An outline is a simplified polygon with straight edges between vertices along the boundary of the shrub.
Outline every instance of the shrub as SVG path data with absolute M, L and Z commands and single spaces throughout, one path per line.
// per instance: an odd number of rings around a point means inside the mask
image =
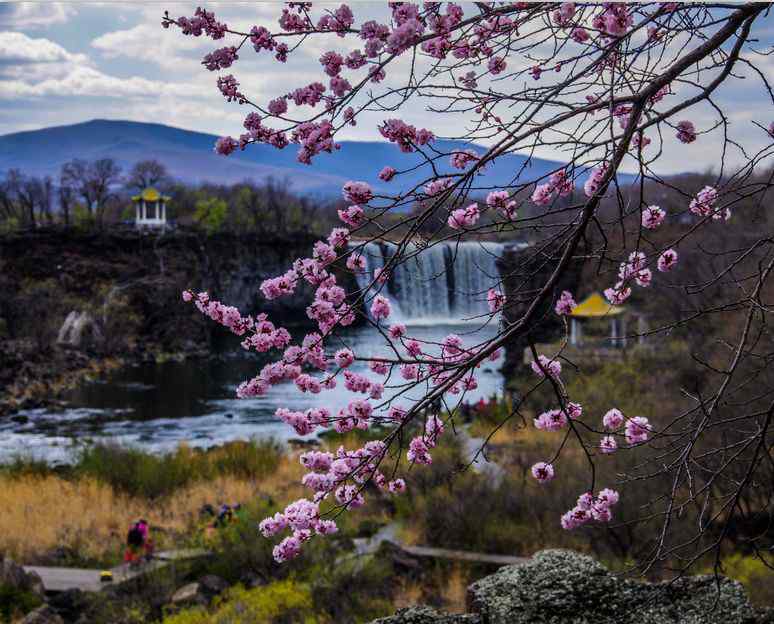
M 85 447 L 81 450 L 74 468 L 76 475 L 90 476 L 110 485 L 114 490 L 130 495 L 153 499 L 164 496 L 198 481 L 210 480 L 218 476 L 233 476 L 246 479 L 260 479 L 272 473 L 281 460 L 282 449 L 275 441 L 237 441 L 205 451 L 196 450 L 183 445 L 173 452 L 157 455 L 134 448 L 108 444 L 102 444 Z
M 752 602 L 761 605 L 774 606 L 774 571 L 770 566 L 774 565 L 771 560 L 767 560 L 768 565 L 755 556 L 746 556 L 739 553 L 724 558 L 722 572 L 728 576 L 740 582 L 745 588 Z M 711 573 L 711 569 L 706 571 Z
M 32 592 L 19 590 L 19 589 L 8 585 L 0 584 L 0 619 L 4 622 L 12 622 L 19 616 L 27 613 L 42 604 L 41 598 L 36 594 Z
M 162 624 L 312 624 L 322 621 L 315 615 L 310 587 L 306 584 L 284 579 L 266 586 L 248 590 L 241 586 L 237 586 L 228 590 L 221 598 L 217 599 L 213 610 L 209 612 L 202 608 L 189 609 L 165 618 Z

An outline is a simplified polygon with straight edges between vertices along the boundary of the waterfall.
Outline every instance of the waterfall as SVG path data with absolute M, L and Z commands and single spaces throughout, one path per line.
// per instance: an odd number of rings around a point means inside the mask
M 488 289 L 498 284 L 499 278 L 496 262 L 502 252 L 502 245 L 498 243 L 482 242 L 442 242 L 420 250 L 414 243 L 409 243 L 403 251 L 403 260 L 392 270 L 388 283 L 379 291 L 390 299 L 393 312 L 390 320 L 410 324 L 423 324 L 435 322 L 458 323 L 488 313 L 486 297 Z M 397 251 L 397 244 L 369 242 L 359 249 L 366 261 L 366 271 L 357 275 L 358 286 L 365 288 L 374 280 L 374 271 L 383 267 Z

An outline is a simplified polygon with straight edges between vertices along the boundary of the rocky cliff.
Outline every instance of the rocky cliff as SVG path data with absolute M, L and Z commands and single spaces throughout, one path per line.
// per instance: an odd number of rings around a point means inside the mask
M 129 228 L 98 233 L 80 233 L 75 230 L 46 230 L 0 237 L 0 384 L 0 388 L 10 388 L 10 395 L 28 394 L 33 385 L 43 382 L 44 388 L 36 395 L 56 394 L 59 373 L 65 371 L 74 378 L 90 360 L 109 358 L 148 359 L 184 354 L 207 354 L 218 328 L 181 300 L 182 289 L 208 290 L 212 296 L 247 313 L 267 312 L 271 320 L 283 325 L 303 322 L 312 293 L 309 285 L 301 284 L 295 296 L 267 302 L 258 291 L 261 280 L 285 272 L 296 258 L 310 255 L 314 237 L 294 236 L 292 240 L 248 234 L 219 234 L 210 237 L 199 231 L 185 230 L 163 233 L 141 233 Z M 344 286 L 353 291 L 357 286 L 344 281 Z M 341 280 L 351 279 L 351 274 L 341 273 Z

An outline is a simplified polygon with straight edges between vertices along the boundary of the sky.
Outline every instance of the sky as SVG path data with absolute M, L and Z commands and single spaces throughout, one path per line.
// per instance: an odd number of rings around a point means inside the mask
M 164 2 L 21 2 L 0 4 L 0 134 L 80 122 L 95 118 L 122 119 L 160 123 L 217 134 L 239 134 L 246 109 L 227 103 L 216 89 L 216 73 L 206 71 L 200 64 L 202 56 L 223 44 L 204 37 L 184 37 L 177 30 L 161 28 L 161 18 L 166 8 L 172 16 L 192 15 L 199 4 Z M 315 42 L 285 66 L 246 49 L 233 71 L 246 92 L 263 103 L 304 83 L 320 79 L 319 56 L 329 44 Z M 718 101 L 727 111 L 735 134 L 748 150 L 760 149 L 768 141 L 753 121 L 768 125 L 774 118 L 774 107 L 748 70 L 740 67 L 740 77 L 717 93 Z M 275 24 L 281 8 L 279 2 L 214 3 L 204 5 L 231 26 L 247 29 L 254 24 Z M 416 105 L 403 115 L 408 122 L 433 129 L 438 135 L 459 133 L 458 123 Z M 697 170 L 716 167 L 723 134 L 719 129 L 702 137 L 702 149 L 691 151 L 690 167 Z M 376 125 L 381 119 L 375 113 L 341 135 L 341 139 L 380 140 Z M 774 42 L 774 16 L 767 17 L 754 32 L 759 50 L 771 49 Z M 662 168 L 685 170 L 687 156 L 677 148 L 663 151 Z M 695 110 L 691 118 L 701 130 L 714 126 L 711 109 Z M 351 3 L 359 21 L 363 13 L 384 12 L 373 4 Z M 774 78 L 774 56 L 758 58 L 763 72 Z M 546 148 L 536 155 L 561 159 L 552 149 Z

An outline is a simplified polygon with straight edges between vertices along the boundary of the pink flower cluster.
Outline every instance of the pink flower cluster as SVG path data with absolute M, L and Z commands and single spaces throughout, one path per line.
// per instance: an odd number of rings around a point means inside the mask
M 677 265 L 678 255 L 676 251 L 670 248 L 661 253 L 657 261 L 658 270 L 662 272 L 667 272 L 673 269 Z
M 563 291 L 556 303 L 555 308 L 556 315 L 570 315 L 577 305 L 572 295 L 569 291 Z
M 340 219 L 349 226 L 356 228 L 365 223 L 366 218 L 364 210 L 359 205 L 354 205 L 344 209 L 340 209 L 337 211 Z
M 718 192 L 713 186 L 706 186 L 697 193 L 689 205 L 689 209 L 692 213 L 702 217 L 706 217 L 711 215 L 713 219 L 717 220 L 723 218 L 727 220 L 730 216 L 730 212 L 727 208 L 724 214 L 721 210 L 714 208 L 718 198 Z
M 561 525 L 564 530 L 572 530 L 591 521 L 608 522 L 612 519 L 612 513 L 611 508 L 617 504 L 619 500 L 619 495 L 617 491 L 607 488 L 602 490 L 595 496 L 590 492 L 586 492 L 579 497 L 575 507 L 564 514 L 561 519 Z
M 666 212 L 659 207 L 660 206 L 652 205 L 643 210 L 641 221 L 643 227 L 652 230 L 658 228 L 663 222 L 666 216 Z
M 506 298 L 504 294 L 498 290 L 493 289 L 489 289 L 487 295 L 487 301 L 489 310 L 493 313 L 500 310 L 504 306 Z
M 516 210 L 517 206 L 516 201 L 511 199 L 509 193 L 506 191 L 493 191 L 488 194 L 486 200 L 487 206 L 497 209 L 504 217 L 510 220 L 514 219 L 516 215 Z
M 447 225 L 451 228 L 457 230 L 468 228 L 473 226 L 478 222 L 480 215 L 480 211 L 477 204 L 473 203 L 466 207 L 457 209 L 451 212 L 449 218 L 448 216 Z
M 468 150 L 454 152 L 450 157 L 450 162 L 451 166 L 457 169 L 465 169 L 471 162 L 475 162 L 479 159 L 479 155 L 473 150 L 468 149 Z
M 412 125 L 407 124 L 401 120 L 397 119 L 388 119 L 378 128 L 383 137 L 391 142 L 396 143 L 402 152 L 409 153 L 414 151 L 416 145 L 425 145 L 435 138 L 432 132 L 425 129 L 417 129 Z
M 366 182 L 354 181 L 347 181 L 343 187 L 343 195 L 346 200 L 354 203 L 355 204 L 367 204 L 373 197 L 373 193 L 371 187 Z
M 202 64 L 210 71 L 215 71 L 227 68 L 231 66 L 233 62 L 239 58 L 235 46 L 228 46 L 216 50 L 206 55 L 203 60 Z
M 696 140 L 697 135 L 693 122 L 684 119 L 677 124 L 677 138 L 683 143 L 691 143 Z
M 377 295 L 372 302 L 370 310 L 372 318 L 378 321 L 389 317 L 391 312 L 391 308 L 389 300 L 385 297 L 381 295 Z
M 638 416 L 630 418 L 625 417 L 621 411 L 613 407 L 603 416 L 602 423 L 605 429 L 612 432 L 620 431 L 623 425 L 625 439 L 630 446 L 632 446 L 646 442 L 650 435 L 652 428 L 647 418 Z M 617 448 L 617 442 L 613 436 L 607 436 L 602 439 L 601 450 L 606 453 L 613 453 Z
M 540 354 L 538 356 L 538 360 L 531 363 L 531 367 L 533 371 L 538 377 L 543 378 L 546 373 L 551 377 L 557 380 L 561 374 L 562 367 L 560 361 L 551 359 L 544 355 Z
M 592 23 L 593 28 L 611 37 L 620 37 L 626 34 L 628 30 L 633 24 L 633 17 L 629 12 L 628 3 L 604 2 L 604 11 L 593 18 Z
M 608 167 L 608 163 L 603 163 L 593 169 L 589 178 L 584 185 L 584 191 L 587 197 L 593 197 L 600 192 L 602 182 L 607 172 Z
M 566 197 L 570 195 L 574 189 L 574 183 L 564 170 L 560 170 L 551 175 L 548 183 L 536 186 L 531 199 L 535 204 L 540 206 L 549 205 L 553 199 L 556 192 L 561 197 Z
M 182 17 L 178 18 L 177 23 L 184 35 L 200 36 L 204 33 L 215 40 L 223 38 L 227 30 L 227 25 L 216 20 L 214 14 L 199 7 L 195 10 L 195 14 L 192 18 Z M 165 28 L 169 28 L 169 22 L 162 23 Z
M 534 478 L 540 483 L 545 483 L 553 479 L 555 475 L 555 471 L 553 466 L 551 463 L 539 462 L 532 466 L 531 471 Z

